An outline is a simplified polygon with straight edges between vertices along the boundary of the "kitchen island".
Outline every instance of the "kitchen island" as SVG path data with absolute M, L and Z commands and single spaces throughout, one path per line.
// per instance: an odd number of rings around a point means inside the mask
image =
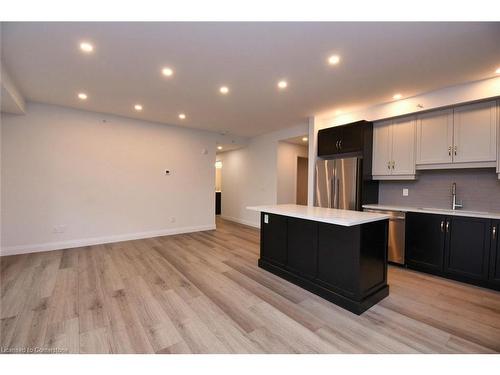
M 387 284 L 387 249 L 388 215 L 364 212 L 287 204 L 246 207 L 250 210 L 261 212 L 261 236 L 260 257 L 258 263 L 260 267 L 334 303 L 358 315 L 377 303 L 389 294 L 389 288 Z

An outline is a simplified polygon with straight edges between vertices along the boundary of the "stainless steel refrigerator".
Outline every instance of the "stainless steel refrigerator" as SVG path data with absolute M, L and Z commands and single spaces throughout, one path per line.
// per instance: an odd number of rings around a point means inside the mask
M 319 159 L 316 164 L 315 179 L 314 206 L 352 210 L 361 210 L 361 193 L 360 195 L 362 172 L 362 158 L 351 157 L 350 158 L 328 159 Z

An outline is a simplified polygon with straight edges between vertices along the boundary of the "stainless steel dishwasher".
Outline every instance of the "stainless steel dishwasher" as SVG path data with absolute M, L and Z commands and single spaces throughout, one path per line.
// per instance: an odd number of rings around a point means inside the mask
M 372 212 L 390 215 L 389 222 L 388 245 L 388 261 L 400 265 L 405 265 L 405 212 L 373 209 L 364 209 L 365 212 Z

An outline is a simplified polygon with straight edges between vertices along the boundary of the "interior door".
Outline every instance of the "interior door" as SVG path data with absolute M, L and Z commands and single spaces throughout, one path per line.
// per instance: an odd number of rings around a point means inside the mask
M 491 101 L 467 105 L 458 107 L 454 109 L 454 139 L 453 162 L 481 162 L 496 161 L 496 155 L 497 126 L 496 115 L 496 101 Z
M 391 174 L 390 164 L 392 148 L 392 137 L 391 132 L 392 120 L 390 121 L 385 121 L 374 124 L 373 133 L 373 144 L 372 167 L 372 174 L 375 176 L 385 176 Z
M 434 111 L 430 113 L 419 115 L 417 119 L 416 130 L 416 164 L 420 165 L 450 163 L 453 161 L 452 155 L 453 137 L 453 112 L 451 109 L 442 111 Z
M 393 163 L 392 170 L 392 175 L 415 175 L 415 120 L 412 116 L 412 118 L 401 119 L 394 122 L 392 126 L 392 159 Z

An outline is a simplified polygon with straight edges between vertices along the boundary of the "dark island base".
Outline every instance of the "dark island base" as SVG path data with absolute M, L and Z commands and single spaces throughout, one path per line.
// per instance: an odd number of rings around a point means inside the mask
M 310 280 L 303 278 L 280 267 L 266 261 L 261 258 L 257 261 L 259 267 L 280 277 L 313 293 L 357 315 L 361 314 L 389 295 L 389 285 L 384 285 L 360 301 L 352 300 L 333 291 L 319 285 Z

